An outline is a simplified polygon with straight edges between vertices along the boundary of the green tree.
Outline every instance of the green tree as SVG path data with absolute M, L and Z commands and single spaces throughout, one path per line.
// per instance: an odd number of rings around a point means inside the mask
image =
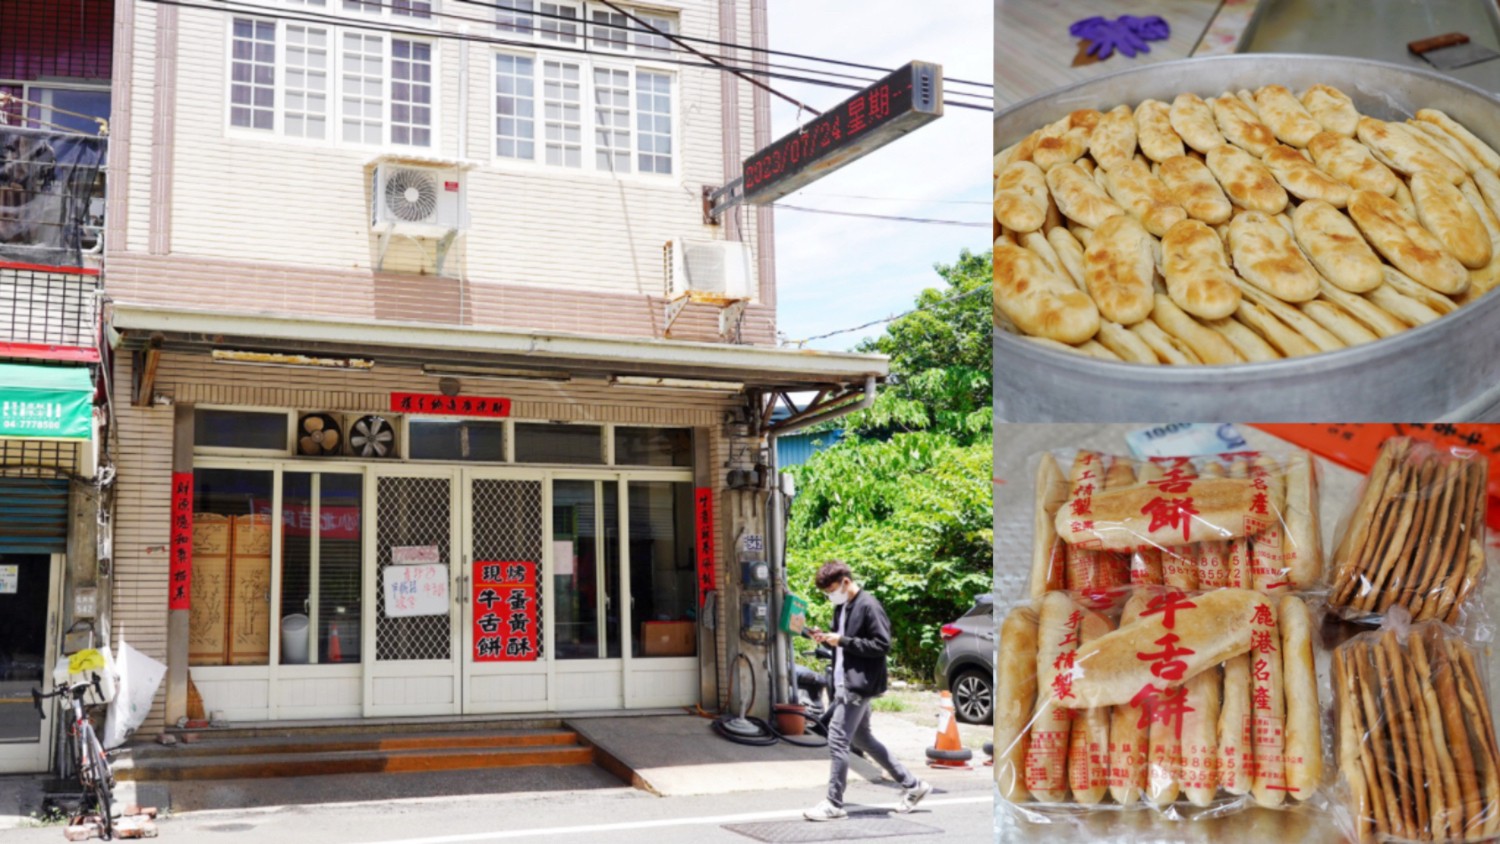
M 972 606 L 974 596 L 990 589 L 993 547 L 991 358 L 991 266 L 988 258 L 963 251 L 955 263 L 934 267 L 946 285 L 921 292 L 914 312 L 891 322 L 881 336 L 861 343 L 856 349 L 891 356 L 891 377 L 870 409 L 839 420 L 848 434 L 836 445 L 793 469 L 799 491 L 789 514 L 787 555 L 789 586 L 794 593 L 809 597 L 811 622 L 827 629 L 832 613 L 812 582 L 818 566 L 829 559 L 842 559 L 854 569 L 857 581 L 882 600 L 892 621 L 894 668 L 911 676 L 929 680 L 942 644 L 938 628 Z

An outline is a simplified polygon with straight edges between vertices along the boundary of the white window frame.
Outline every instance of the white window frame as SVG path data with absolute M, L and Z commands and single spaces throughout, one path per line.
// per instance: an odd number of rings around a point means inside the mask
M 226 136 L 230 138 L 268 140 L 322 147 L 329 146 L 400 153 L 439 154 L 444 139 L 441 130 L 443 68 L 441 62 L 441 41 L 437 38 L 379 31 L 330 22 L 326 24 L 279 20 L 251 14 L 226 15 L 223 46 L 223 104 L 222 125 Z M 285 114 L 287 25 L 323 29 L 328 33 L 328 79 L 326 123 L 327 130 L 323 139 L 287 135 L 285 124 Z M 270 130 L 239 126 L 232 124 L 231 108 L 234 26 L 236 19 L 273 23 L 276 27 L 276 76 L 274 86 L 273 126 Z M 392 39 L 427 43 L 431 48 L 431 142 L 426 147 L 392 143 Z M 382 45 L 381 140 L 377 143 L 344 140 L 343 84 L 344 34 L 378 37 Z
M 44 100 L 37 90 L 48 91 L 60 90 L 99 93 L 110 93 L 111 87 L 107 84 L 93 84 L 86 82 L 64 81 L 26 80 L 0 78 L 0 87 L 16 87 L 21 89 L 21 97 L 26 103 L 20 105 L 21 113 L 19 125 L 24 127 L 35 120 L 47 122 L 56 122 L 51 111 L 52 105 Z M 42 114 L 37 118 L 30 117 L 31 103 L 39 104 Z M 9 126 L 5 113 L 0 111 L 0 126 Z M 51 128 L 44 123 L 38 125 L 43 129 Z
M 511 0 L 518 4 L 526 4 L 530 8 L 517 10 L 494 8 L 491 21 L 495 31 L 508 39 L 531 42 L 541 48 L 558 45 L 583 48 L 608 56 L 664 56 L 671 52 L 670 41 L 665 48 L 640 43 L 644 39 L 661 37 L 643 29 L 627 16 L 622 24 L 596 21 L 595 14 L 603 14 L 614 18 L 621 15 L 609 7 L 591 0 Z M 542 8 L 544 3 L 549 6 L 572 8 L 578 13 L 577 35 L 573 41 L 562 41 L 548 34 L 545 28 L 550 25 L 554 30 L 565 22 L 542 15 L 551 13 Z M 631 6 L 621 6 L 625 11 L 639 18 L 667 23 L 675 36 L 680 30 L 680 10 Z M 620 30 L 623 34 L 623 42 L 612 38 L 598 39 L 595 30 Z
M 680 75 L 674 66 L 612 55 L 606 56 L 552 52 L 545 49 L 498 48 L 491 51 L 488 68 L 489 126 L 488 136 L 489 158 L 492 165 L 504 169 L 536 170 L 550 174 L 638 181 L 657 184 L 682 182 L 682 133 Z M 578 64 L 580 70 L 582 117 L 581 167 L 546 164 L 543 64 L 548 59 Z M 498 91 L 495 56 L 506 55 L 533 60 L 533 158 L 527 159 L 499 155 L 498 150 Z M 627 72 L 630 80 L 629 135 L 629 172 L 618 172 L 597 167 L 597 155 L 594 90 L 594 72 L 595 68 Z M 638 72 L 666 75 L 670 80 L 671 133 L 671 173 L 642 173 L 639 167 L 636 76 Z

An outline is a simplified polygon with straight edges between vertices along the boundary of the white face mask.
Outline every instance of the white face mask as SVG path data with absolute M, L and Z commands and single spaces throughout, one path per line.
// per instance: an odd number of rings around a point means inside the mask
M 831 593 L 826 593 L 831 604 L 835 606 L 841 606 L 848 602 L 849 596 L 846 590 L 840 588 L 839 590 Z

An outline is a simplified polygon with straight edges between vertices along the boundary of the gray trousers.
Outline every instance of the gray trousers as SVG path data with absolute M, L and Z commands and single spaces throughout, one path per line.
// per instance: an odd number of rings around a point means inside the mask
M 887 748 L 873 735 L 870 725 L 870 699 L 848 692 L 837 695 L 832 705 L 831 715 L 828 725 L 828 746 L 831 758 L 831 766 L 827 798 L 833 806 L 842 807 L 848 772 L 848 759 L 851 745 L 863 751 L 905 788 L 913 788 L 918 780 L 897 760 L 891 756 Z

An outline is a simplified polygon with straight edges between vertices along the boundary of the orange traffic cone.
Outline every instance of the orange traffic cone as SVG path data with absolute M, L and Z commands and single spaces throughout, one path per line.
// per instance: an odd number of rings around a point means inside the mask
M 972 751 L 963 747 L 958 731 L 954 708 L 950 692 L 942 691 L 940 699 L 937 728 L 934 747 L 925 750 L 929 767 L 954 768 L 973 770 L 970 762 Z
M 331 664 L 343 661 L 341 644 L 338 627 L 330 625 L 331 629 L 327 648 L 328 652 L 328 660 Z

